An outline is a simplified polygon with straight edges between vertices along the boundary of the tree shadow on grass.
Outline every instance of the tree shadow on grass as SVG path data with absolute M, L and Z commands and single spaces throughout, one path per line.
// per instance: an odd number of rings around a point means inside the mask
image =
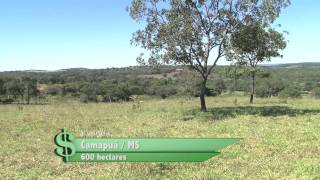
M 221 107 L 209 108 L 207 112 L 202 112 L 199 110 L 193 110 L 185 115 L 190 115 L 194 117 L 203 117 L 207 118 L 220 120 L 228 118 L 232 118 L 241 115 L 251 115 L 266 116 L 273 117 L 286 115 L 290 116 L 294 116 L 308 114 L 316 114 L 320 113 L 320 109 L 295 109 L 285 106 L 262 106 L 258 107 L 254 106 L 237 106 L 235 107 Z

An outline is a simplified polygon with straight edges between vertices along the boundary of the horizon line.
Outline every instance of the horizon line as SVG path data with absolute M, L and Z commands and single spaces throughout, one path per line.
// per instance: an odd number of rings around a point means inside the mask
M 100 68 L 95 68 L 77 67 L 73 67 L 57 69 L 52 70 L 44 69 L 29 69 L 11 70 L 0 70 L 0 72 L 9 72 L 26 71 L 37 71 L 50 72 L 63 71 L 73 69 L 78 69 L 95 70 L 112 69 L 118 69 L 131 67 L 148 66 L 153 66 L 151 65 L 129 65 L 127 66 L 110 67 Z M 279 63 L 263 63 L 258 66 L 273 66 L 282 65 L 299 64 L 306 64 L 319 63 L 320 65 L 320 61 L 309 61 L 305 62 L 297 62 Z M 161 64 L 161 66 L 189 66 L 187 65 L 175 65 L 165 64 Z M 228 64 L 222 64 L 220 65 L 215 65 L 218 66 L 228 66 Z

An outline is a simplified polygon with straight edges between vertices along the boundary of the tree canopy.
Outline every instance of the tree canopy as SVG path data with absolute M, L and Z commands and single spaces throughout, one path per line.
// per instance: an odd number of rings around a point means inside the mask
M 207 80 L 209 75 L 217 64 L 218 60 L 225 55 L 229 45 L 231 35 L 236 32 L 239 26 L 250 19 L 260 22 L 266 26 L 274 21 L 279 16 L 281 9 L 290 4 L 289 0 L 198 0 L 188 0 L 184 1 L 176 0 L 133 0 L 128 10 L 132 18 L 137 21 L 142 21 L 146 23 L 145 27 L 137 31 L 133 34 L 132 43 L 140 46 L 145 49 L 149 50 L 149 57 L 147 62 L 151 64 L 163 63 L 170 64 L 178 64 L 187 65 L 191 67 L 201 75 L 202 79 L 202 86 L 200 95 L 201 105 L 201 109 L 205 111 L 206 107 L 204 98 Z M 138 62 L 144 62 L 141 55 Z
M 279 51 L 284 49 L 286 46 L 286 42 L 284 38 L 283 34 L 271 28 L 267 30 L 265 28 L 260 22 L 253 21 L 243 25 L 231 36 L 231 48 L 229 49 L 228 58 L 234 61 L 241 65 L 247 66 L 247 73 L 251 76 L 252 80 L 251 88 L 252 87 L 250 98 L 250 102 L 253 103 L 253 98 L 255 93 L 256 73 L 260 70 L 257 67 L 258 64 L 266 61 L 270 61 L 272 57 L 282 56 Z

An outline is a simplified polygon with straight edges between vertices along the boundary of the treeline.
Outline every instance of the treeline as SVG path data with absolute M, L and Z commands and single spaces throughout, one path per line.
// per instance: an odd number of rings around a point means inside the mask
M 6 78 L 0 79 L 0 93 L 1 99 L 0 97 L 0 102 L 5 104 L 10 103 L 16 102 L 29 104 L 31 100 L 35 98 L 35 100 L 38 104 L 40 97 L 41 99 L 39 88 L 38 90 L 37 84 L 37 80 L 26 76 L 25 77 L 19 78 Z
M 101 69 L 96 70 L 82 69 L 70 69 L 51 72 L 25 71 L 0 72 L 0 101 L 3 103 L 24 103 L 29 104 L 30 102 L 37 103 L 42 102 L 46 97 L 53 96 L 59 96 L 67 98 L 74 98 L 78 99 L 82 102 L 105 102 L 128 101 L 132 95 L 144 95 L 165 98 L 172 96 L 180 96 L 195 97 L 199 96 L 200 87 L 198 75 L 186 67 L 176 66 L 161 66 L 157 67 L 141 66 L 136 67 Z M 320 97 L 320 76 L 319 67 L 305 65 L 297 67 L 293 66 L 287 67 L 261 67 L 261 71 L 258 74 L 256 88 L 256 97 L 271 97 L 275 96 L 288 97 L 300 97 L 304 94 L 313 96 Z M 206 93 L 207 96 L 217 96 L 226 93 L 240 92 L 245 94 L 250 92 L 250 80 L 248 75 L 244 73 L 238 76 L 231 76 L 226 67 L 221 66 L 217 68 L 217 73 L 209 78 Z

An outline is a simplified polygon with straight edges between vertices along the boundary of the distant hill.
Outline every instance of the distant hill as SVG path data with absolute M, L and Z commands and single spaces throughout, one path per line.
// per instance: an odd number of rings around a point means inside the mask
M 314 67 L 319 68 L 320 66 L 320 62 L 306 62 L 302 63 L 293 63 L 277 64 L 268 64 L 260 65 L 263 67 L 280 68 L 316 68 Z
M 25 97 L 20 93 L 25 91 L 25 86 L 24 81 L 30 79 L 37 83 L 37 88 L 43 96 L 50 95 L 77 98 L 83 102 L 106 102 L 122 100 L 128 101 L 131 95 L 142 95 L 155 96 L 163 98 L 171 96 L 187 96 L 195 97 L 199 95 L 199 73 L 192 71 L 190 67 L 184 66 L 171 66 L 170 65 L 153 67 L 149 66 L 134 66 L 119 68 L 93 69 L 81 68 L 73 68 L 54 71 L 31 70 L 23 71 L 12 71 L 0 72 L 0 97 L 7 98 L 5 92 L 10 91 L 11 95 L 18 97 Z M 295 89 L 298 93 L 301 92 L 308 94 L 313 93 L 320 85 L 320 63 L 292 63 L 287 64 L 261 65 L 263 71 L 259 72 L 257 76 L 257 96 L 262 97 L 276 96 L 281 91 L 287 88 Z M 226 66 L 218 66 L 208 79 L 207 84 L 207 96 L 215 96 L 224 92 L 249 92 L 251 79 L 245 74 L 236 80 L 228 76 L 225 70 Z
M 130 71 L 134 72 L 139 71 L 140 73 L 143 69 L 143 73 L 148 72 L 147 74 L 157 74 L 156 71 L 167 72 L 171 72 L 177 69 L 184 69 L 187 67 L 181 66 L 162 65 L 164 66 L 159 66 L 156 68 L 149 66 L 133 66 L 117 68 L 94 69 L 84 68 L 71 68 L 56 70 L 25 70 L 5 71 L 0 71 L 0 73 L 19 73 L 17 72 L 24 73 L 22 72 L 29 73 L 44 73 L 65 72 L 71 72 L 75 73 L 79 72 L 98 71 L 118 71 L 116 72 L 122 71 L 126 71 L 126 72 Z M 320 66 L 320 61 L 318 62 L 312 62 L 294 63 L 274 64 L 264 64 L 260 65 L 261 67 L 280 68 L 319 68 Z M 217 67 L 219 68 L 228 66 L 226 65 L 221 65 Z
M 88 74 L 111 75 L 109 74 L 115 75 L 113 74 L 124 75 L 133 75 L 131 74 L 140 75 L 150 75 L 150 77 L 156 77 L 157 75 L 166 74 L 170 76 L 181 73 L 176 71 L 187 71 L 191 69 L 185 66 L 179 66 L 163 65 L 158 67 L 144 66 L 133 66 L 117 68 L 94 69 L 82 68 L 76 68 L 62 69 L 53 71 L 43 70 L 33 70 L 11 71 L 0 71 L 0 75 L 7 76 L 24 76 L 30 74 L 62 74 L 75 75 Z M 275 64 L 263 64 L 259 66 L 261 67 L 275 69 L 279 68 L 292 69 L 299 69 L 320 68 L 320 62 L 306 62 L 302 63 L 297 63 Z M 218 70 L 228 66 L 222 65 L 217 67 Z

